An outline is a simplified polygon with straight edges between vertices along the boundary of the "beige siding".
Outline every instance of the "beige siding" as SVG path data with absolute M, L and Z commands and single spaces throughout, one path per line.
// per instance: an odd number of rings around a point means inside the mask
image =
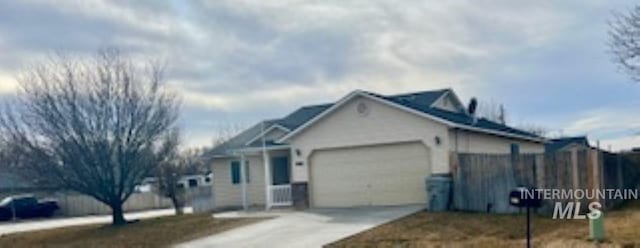
M 316 151 L 312 154 L 310 164 L 311 171 L 310 190 L 310 199 L 313 207 L 344 207 L 374 205 L 397 205 L 426 202 L 426 192 L 424 188 L 424 179 L 429 176 L 429 151 L 420 141 L 410 143 L 403 143 Z
M 493 135 L 472 132 L 460 130 L 450 130 L 449 135 L 450 147 L 451 151 L 470 153 L 479 153 L 502 154 L 510 153 L 511 149 L 511 144 L 515 143 L 519 145 L 521 153 L 544 153 L 544 145 L 540 143 L 526 141 L 506 138 Z
M 413 114 L 364 97 L 356 97 L 343 105 L 293 138 L 290 142 L 293 151 L 299 149 L 302 155 L 298 156 L 293 152 L 291 156 L 294 163 L 301 163 L 301 165 L 294 165 L 292 172 L 293 181 L 308 181 L 308 164 L 309 156 L 313 150 L 332 148 L 394 143 L 398 142 L 419 141 L 431 150 L 430 164 L 434 173 L 445 173 L 449 171 L 448 160 L 448 128 L 444 125 Z M 367 115 L 358 114 L 357 107 L 358 103 L 365 103 L 369 110 Z M 434 141 L 436 136 L 440 137 L 441 145 L 436 145 Z
M 213 175 L 214 203 L 215 207 L 242 206 L 242 197 L 241 184 L 232 184 L 231 173 L 231 161 L 235 160 L 239 160 L 239 158 L 221 158 L 217 159 L 214 159 L 212 167 Z M 244 158 L 249 161 L 249 176 L 250 180 L 247 186 L 249 205 L 265 205 L 265 194 L 264 171 L 263 161 L 261 156 L 248 156 Z

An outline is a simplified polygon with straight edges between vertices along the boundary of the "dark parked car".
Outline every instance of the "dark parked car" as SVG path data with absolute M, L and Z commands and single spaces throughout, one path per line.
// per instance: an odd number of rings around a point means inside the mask
M 54 213 L 54 212 L 60 208 L 55 200 L 37 200 L 34 196 L 29 195 L 25 196 L 12 196 L 4 198 L 0 203 L 0 221 L 9 220 L 13 217 L 12 203 L 15 210 L 15 217 L 20 218 L 51 217 Z

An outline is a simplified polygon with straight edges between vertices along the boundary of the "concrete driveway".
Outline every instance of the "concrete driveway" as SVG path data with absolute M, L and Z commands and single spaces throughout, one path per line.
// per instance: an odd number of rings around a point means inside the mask
M 179 245 L 178 247 L 318 247 L 363 231 L 424 209 L 424 205 L 412 205 L 410 206 L 348 208 L 342 209 L 315 209 L 304 211 L 242 213 L 237 212 L 214 215 L 216 218 L 233 217 L 256 217 L 272 215 L 274 219 L 268 220 L 251 225 L 238 228 L 225 232 Z

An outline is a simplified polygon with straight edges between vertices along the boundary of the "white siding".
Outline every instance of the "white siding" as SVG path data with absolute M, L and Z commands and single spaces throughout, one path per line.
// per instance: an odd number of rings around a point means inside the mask
M 296 156 L 295 151 L 291 156 L 294 164 L 301 163 L 301 165 L 294 165 L 292 172 L 293 181 L 308 181 L 308 164 L 309 156 L 314 150 L 330 148 L 347 147 L 401 142 L 418 141 L 431 149 L 431 172 L 436 173 L 445 173 L 449 172 L 448 157 L 448 129 L 445 125 L 363 97 L 356 97 L 343 105 L 330 114 L 292 138 L 290 142 L 293 152 L 297 149 L 301 152 L 301 156 Z M 369 113 L 364 116 L 358 113 L 356 107 L 360 102 L 368 105 Z M 434 141 L 436 136 L 440 137 L 441 145 L 436 145 Z
M 451 130 L 449 133 L 449 142 L 451 151 L 454 151 L 468 153 L 479 153 L 502 154 L 507 154 L 511 152 L 511 144 L 519 144 L 520 153 L 544 153 L 544 145 L 541 143 L 506 138 L 482 133 L 478 133 L 460 130 Z

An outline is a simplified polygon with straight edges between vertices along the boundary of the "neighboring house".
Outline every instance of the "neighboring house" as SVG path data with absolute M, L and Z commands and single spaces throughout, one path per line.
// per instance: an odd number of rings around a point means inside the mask
M 450 174 L 449 159 L 451 152 L 506 154 L 514 150 L 524 153 L 544 153 L 544 141 L 540 136 L 470 115 L 452 89 L 438 90 L 396 95 L 383 95 L 358 90 L 351 93 L 334 103 L 301 107 L 283 118 L 264 121 L 251 127 L 225 143 L 209 151 L 204 155 L 212 159 L 215 205 L 219 208 L 247 205 L 255 205 L 268 207 L 294 204 L 301 207 L 345 207 L 367 205 L 394 205 L 427 203 L 424 179 L 433 174 Z M 242 171 L 246 171 L 246 184 L 242 178 Z M 239 161 L 245 161 L 245 166 Z
M 575 137 L 565 137 L 548 140 L 545 146 L 545 152 L 556 152 L 569 151 L 574 148 L 581 149 L 591 148 L 590 147 L 588 140 L 586 136 L 577 136 Z
M 212 184 L 212 173 L 206 173 L 208 174 L 188 175 L 182 176 L 178 182 L 178 187 L 189 188 L 194 188 L 198 187 L 211 186 Z
M 209 172 L 210 173 L 191 175 L 185 175 L 180 178 L 177 183 L 177 187 L 182 188 L 195 188 L 199 187 L 212 186 L 213 173 Z M 135 189 L 136 192 L 150 192 L 154 191 L 154 188 L 157 187 L 158 182 L 156 177 L 148 177 L 143 180 L 141 184 L 136 186 Z

